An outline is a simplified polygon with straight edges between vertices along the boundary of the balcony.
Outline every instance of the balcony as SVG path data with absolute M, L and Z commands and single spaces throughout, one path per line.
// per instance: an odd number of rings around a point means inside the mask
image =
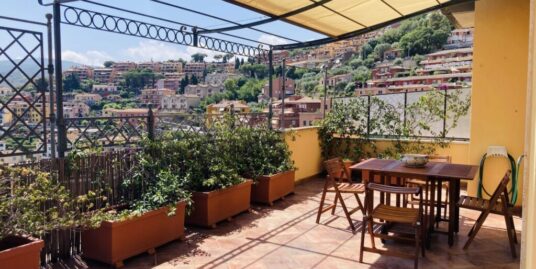
M 433 148 L 436 153 L 452 157 L 452 163 L 478 165 L 489 146 L 502 145 L 514 156 L 527 156 L 519 171 L 519 198 L 515 203 L 514 226 L 520 243 L 514 248 L 521 258 L 511 258 L 504 218 L 493 215 L 488 218 L 469 250 L 462 249 L 470 228 L 477 220 L 477 212 L 462 209 L 459 216 L 460 228 L 452 247 L 448 247 L 446 235 L 433 232 L 425 257 L 420 259 L 419 266 L 426 268 L 534 268 L 536 263 L 533 253 L 536 245 L 536 198 L 536 165 L 533 157 L 536 153 L 536 102 L 534 98 L 536 70 L 536 47 L 534 1 L 481 0 L 474 3 L 475 50 L 471 97 L 470 119 L 457 127 L 461 137 L 442 134 L 441 138 L 450 140 L 447 147 Z M 413 266 L 413 261 L 366 253 L 363 263 L 359 262 L 360 232 L 363 228 L 362 215 L 356 213 L 351 220 L 358 229 L 353 233 L 340 207 L 332 214 L 324 214 L 320 224 L 315 222 L 324 181 L 321 141 L 316 126 L 289 130 L 282 134 L 296 168 L 294 194 L 278 201 L 272 206 L 253 204 L 252 209 L 223 218 L 221 222 L 208 223 L 209 229 L 187 226 L 185 232 L 164 245 L 145 247 L 132 258 L 113 262 L 117 267 L 124 264 L 126 268 L 302 268 L 404 268 Z M 131 154 L 144 136 L 157 142 L 165 130 L 181 133 L 193 133 L 211 136 L 211 129 L 220 118 L 198 118 L 194 115 L 173 114 L 155 115 L 150 111 L 134 115 L 78 119 L 68 118 L 58 122 L 65 147 L 91 148 L 95 146 L 127 149 Z M 177 44 L 190 45 L 226 52 L 234 52 L 244 57 L 266 56 L 267 49 L 220 40 L 184 26 L 178 30 L 111 15 L 99 23 L 100 13 L 75 7 L 64 6 L 65 14 L 74 12 L 76 20 L 62 20 L 63 24 L 102 30 L 110 28 L 107 21 L 117 24 L 105 31 L 169 42 L 172 33 Z M 65 160 L 61 158 L 42 163 L 38 169 L 62 172 L 53 175 L 64 176 L 63 172 L 83 171 L 73 177 L 63 177 L 61 183 L 70 186 L 69 190 L 83 195 L 92 194 L 92 188 L 101 184 L 91 176 L 102 173 L 117 187 L 133 171 L 143 165 L 116 152 L 109 158 L 89 157 L 64 170 Z M 102 264 L 82 256 L 81 245 L 98 237 L 81 237 L 85 229 L 70 226 L 48 230 L 40 235 L 47 243 L 42 263 L 51 262 L 57 267 L 78 268 L 108 268 Z M 20 119 L 19 127 L 11 132 L 2 132 L 10 137 L 10 158 L 28 154 L 44 154 L 48 143 L 47 137 L 36 132 L 37 125 L 26 126 L 25 119 Z M 491 190 L 498 185 L 501 175 L 512 166 L 498 159 L 491 159 L 482 169 L 484 187 Z M 215 163 L 216 172 L 209 170 L 211 176 L 220 176 L 221 168 L 238 163 L 228 161 L 240 154 L 230 154 L 223 157 L 215 154 L 189 164 L 203 166 L 211 163 L 206 160 L 218 159 L 226 164 Z M 38 197 L 46 209 L 70 209 L 62 203 L 47 206 L 67 189 L 60 186 Z M 366 137 L 380 152 L 400 141 L 391 138 L 399 133 Z M 10 190 L 22 181 L 0 180 L 0 197 L 25 197 Z M 385 103 L 404 100 L 404 107 L 392 106 L 404 115 L 404 125 L 409 122 L 405 115 L 408 94 L 377 97 Z M 159 227 L 157 223 L 138 227 L 123 237 L 130 239 L 145 236 Z M 385 118 L 370 110 L 372 98 L 366 96 L 367 120 L 367 136 L 371 135 L 371 123 Z M 345 29 L 322 23 L 330 37 L 347 37 L 354 29 Z M 413 245 L 375 240 L 382 249 L 394 249 L 411 252 Z M 267 126 L 269 118 L 259 115 L 240 119 L 238 124 Z M 233 141 L 232 145 L 244 147 L 231 131 L 215 140 L 221 148 Z M 245 199 L 249 208 L 249 195 L 235 195 L 221 200 L 218 213 L 234 202 Z M 477 195 L 481 186 L 476 180 L 467 180 L 460 194 Z M 419 142 L 430 146 L 435 135 L 403 137 L 403 144 Z M 122 209 L 115 201 L 121 192 L 106 188 L 106 201 L 112 201 L 112 211 Z M 210 144 L 204 140 L 198 140 L 195 148 L 184 147 L 183 157 Z M 2 28 L 12 36 L 32 35 L 37 39 L 41 34 Z M 10 217 L 4 209 L 18 207 L 0 207 L 3 225 Z M 164 173 L 157 178 L 174 182 L 174 173 Z M 306 43 L 310 45 L 319 45 L 336 39 L 328 38 Z M 297 47 L 301 44 L 274 45 L 278 49 Z M 30 187 L 17 190 L 19 194 L 39 190 Z M 367 1 L 373 4 L 386 8 L 384 1 Z M 210 189 L 210 176 L 207 183 L 196 187 Z M 350 207 L 356 206 L 353 199 L 344 199 Z M 176 152 L 170 149 L 163 157 L 175 156 Z M 96 244 L 98 249 L 103 249 L 112 243 Z M 176 139 L 177 144 L 192 142 L 187 139 Z M 141 186 L 157 177 L 152 173 Z M 318 22 L 312 18 L 303 20 L 304 24 Z M 439 1 L 446 4 L 470 2 L 453 1 Z M 351 143 L 363 137 L 347 137 Z M 438 230 L 446 229 L 445 223 L 440 222 Z M 131 33 L 131 26 L 136 26 L 138 33 Z M 379 9 L 370 9 L 370 18 Z M 442 131 L 448 123 L 444 115 Z M 175 187 L 162 180 L 160 185 Z M 63 1 L 54 1 L 58 9 Z M 246 5 L 257 1 L 239 1 Z M 87 215 L 94 210 L 80 210 Z M 42 41 L 34 50 L 44 47 Z M 444 114 L 449 104 L 444 101 Z M 154 162 L 146 161 L 144 165 L 151 166 Z M 38 217 L 43 210 L 34 210 Z M 147 32 L 144 36 L 141 31 L 145 26 Z M 370 157 L 400 157 L 395 155 Z M 83 204 L 83 209 L 95 204 Z M 365 234 L 366 243 L 372 240 Z M 259 162 L 254 158 L 248 158 L 252 162 Z M 42 62 L 39 70 L 44 73 Z M 206 173 L 206 166 L 199 170 Z M 166 221 L 165 214 L 158 214 Z M 71 255 L 68 260 L 59 259 Z M 235 186 L 230 184 L 219 188 Z

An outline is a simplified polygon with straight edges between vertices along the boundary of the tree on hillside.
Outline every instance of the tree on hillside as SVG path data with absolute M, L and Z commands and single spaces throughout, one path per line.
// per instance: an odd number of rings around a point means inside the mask
M 75 90 L 80 89 L 80 81 L 77 75 L 73 74 L 72 74 L 65 76 L 63 79 L 63 90 L 66 92 L 71 92 Z
M 196 53 L 192 55 L 191 54 L 192 61 L 195 62 L 204 62 L 204 60 L 207 56 L 207 54 L 203 53 Z
M 191 80 L 191 84 L 193 85 L 197 85 L 199 81 L 198 82 L 198 78 L 194 75 L 192 75 Z
M 103 65 L 105 68 L 109 68 L 113 66 L 114 62 L 112 61 L 105 61 L 103 64 Z
M 148 86 L 153 87 L 156 79 L 159 77 L 152 70 L 146 69 L 141 70 L 137 69 L 135 70 L 130 70 L 123 74 L 124 81 L 124 85 L 127 91 L 132 92 L 139 94 L 142 89 Z
M 376 55 L 376 59 L 378 59 L 381 61 L 385 60 L 384 59 L 384 53 L 391 48 L 391 45 L 387 43 L 379 43 L 381 44 L 377 44 L 374 49 L 374 54 Z

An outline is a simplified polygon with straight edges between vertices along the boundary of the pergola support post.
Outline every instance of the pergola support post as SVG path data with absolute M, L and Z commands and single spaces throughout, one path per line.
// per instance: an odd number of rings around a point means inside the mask
M 273 72 L 273 52 L 271 47 L 268 53 L 268 91 L 269 95 L 268 104 L 268 129 L 272 129 L 273 108 L 272 107 L 273 86 L 273 80 L 272 82 Z
M 67 144 L 66 129 L 63 112 L 63 98 L 62 68 L 61 45 L 61 3 L 59 0 L 55 0 L 53 4 L 53 22 L 54 40 L 55 74 L 56 100 L 56 124 L 58 132 L 57 157 L 61 158 L 65 157 L 65 153 Z

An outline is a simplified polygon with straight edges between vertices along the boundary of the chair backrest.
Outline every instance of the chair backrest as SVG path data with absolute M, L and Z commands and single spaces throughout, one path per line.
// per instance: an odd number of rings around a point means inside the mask
M 372 191 L 376 191 L 385 193 L 396 194 L 419 195 L 421 192 L 421 188 L 417 186 L 415 187 L 403 187 L 387 185 L 380 184 L 374 183 L 369 183 L 367 186 L 368 189 Z
M 452 161 L 452 157 L 448 155 L 429 155 L 428 157 L 429 161 L 443 163 L 451 163 Z
M 344 164 L 340 158 L 334 158 L 325 161 L 324 164 L 325 167 L 329 177 L 330 177 L 336 181 L 349 180 L 349 176 L 344 166 Z
M 511 172 L 512 171 L 508 170 L 493 193 L 490 199 L 490 205 L 496 202 L 501 195 L 502 193 L 504 196 L 504 200 L 505 198 L 508 203 L 508 193 L 507 186 L 510 180 Z

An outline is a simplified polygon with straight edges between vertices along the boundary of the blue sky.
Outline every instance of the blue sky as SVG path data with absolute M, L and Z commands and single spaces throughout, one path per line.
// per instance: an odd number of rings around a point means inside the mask
M 195 48 L 189 48 L 184 46 L 117 34 L 67 25 L 62 25 L 62 59 L 80 63 L 94 65 L 99 65 L 106 60 L 125 60 L 136 61 L 161 60 L 183 58 L 189 60 L 189 55 L 202 50 Z M 163 18 L 207 28 L 217 28 L 231 25 L 230 24 L 166 6 L 147 0 L 95 0 L 95 1 L 157 16 Z M 249 22 L 263 18 L 261 15 L 230 4 L 220 0 L 163 0 L 163 1 L 176 4 L 241 23 Z M 52 13 L 52 8 L 40 6 L 37 0 L 2 0 L 1 16 L 6 16 L 45 22 L 45 13 Z M 323 37 L 322 35 L 282 22 L 276 22 L 256 27 L 267 31 L 273 32 L 299 40 L 310 40 Z M 70 5 L 94 10 L 166 26 L 173 26 L 171 24 L 99 7 L 83 2 L 75 2 Z M 284 43 L 285 41 L 275 37 L 249 30 L 240 30 L 229 33 L 268 43 Z M 7 21 L 0 19 L 0 26 L 37 30 L 45 33 L 46 28 Z M 215 34 L 214 36 L 230 40 L 234 39 Z M 204 51 L 210 56 L 219 53 Z

